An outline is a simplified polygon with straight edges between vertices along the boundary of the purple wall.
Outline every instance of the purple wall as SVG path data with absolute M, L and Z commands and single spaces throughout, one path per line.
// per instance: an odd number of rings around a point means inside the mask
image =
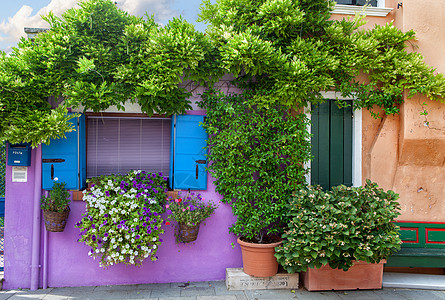
M 164 225 L 165 232 L 161 237 L 164 241 L 157 252 L 159 259 L 155 262 L 146 259 L 142 267 L 119 265 L 112 266 L 107 269 L 100 268 L 97 262 L 87 255 L 90 248 L 77 241 L 79 237 L 79 230 L 73 226 L 81 219 L 81 215 L 85 210 L 85 203 L 81 201 L 73 201 L 71 205 L 71 211 L 65 231 L 61 233 L 48 233 L 48 286 L 51 287 L 156 283 L 219 280 L 225 279 L 225 269 L 242 266 L 241 253 L 235 236 L 228 233 L 228 228 L 234 221 L 230 206 L 221 203 L 215 214 L 207 219 L 205 227 L 202 223 L 196 242 L 191 244 L 176 244 L 174 234 L 174 223 L 168 226 Z M 4 289 L 30 288 L 32 239 L 32 221 L 34 179 L 42 174 L 35 174 L 36 150 L 32 150 L 32 164 L 28 169 L 28 183 L 15 183 L 11 182 L 12 168 L 7 166 L 6 175 L 5 249 L 5 281 L 3 285 Z M 208 175 L 208 191 L 200 191 L 204 198 L 217 202 L 222 197 L 216 193 L 212 178 Z M 43 238 L 41 239 L 41 258 L 40 265 L 43 265 Z M 39 286 L 41 287 L 43 275 L 41 273 Z M 192 114 L 203 114 L 197 111 Z M 42 238 L 45 233 L 42 228 Z M 236 248 L 231 248 L 233 242 Z
M 16 182 L 12 182 L 12 167 L 7 165 L 6 169 L 5 216 L 5 230 L 4 241 L 5 245 L 4 254 L 4 271 L 5 277 L 4 288 L 8 289 L 20 287 L 30 288 L 31 267 L 32 231 L 33 209 L 34 186 L 35 174 L 34 170 L 35 162 L 36 150 L 32 150 L 31 165 L 28 169 L 27 183 Z

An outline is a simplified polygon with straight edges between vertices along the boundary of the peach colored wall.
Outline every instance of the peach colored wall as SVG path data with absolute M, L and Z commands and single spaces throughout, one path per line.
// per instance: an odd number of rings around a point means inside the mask
M 417 95 L 410 99 L 405 94 L 405 102 L 401 107 L 400 116 L 390 116 L 377 120 L 372 118 L 368 112 L 363 112 L 363 146 L 362 150 L 363 158 L 363 178 L 369 178 L 385 189 L 391 189 L 400 194 L 400 201 L 402 209 L 399 220 L 418 221 L 445 221 L 445 104 Z M 408 44 L 407 51 L 419 51 L 425 57 L 424 61 L 442 73 L 445 71 L 445 1 L 429 0 L 403 0 L 403 8 L 397 9 L 396 1 L 388 1 L 386 6 L 395 8 L 390 16 L 380 19 L 384 20 L 393 19 L 396 26 L 404 31 L 413 29 L 416 33 L 417 40 Z M 429 112 L 427 117 L 420 115 L 424 108 Z

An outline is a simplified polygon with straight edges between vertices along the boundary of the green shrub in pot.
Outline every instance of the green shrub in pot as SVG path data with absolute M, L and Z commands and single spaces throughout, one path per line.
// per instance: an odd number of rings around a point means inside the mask
M 398 194 L 390 190 L 386 192 L 375 184 L 367 180 L 366 185 L 361 187 L 347 187 L 343 185 L 333 187 L 331 191 L 324 191 L 318 186 L 311 186 L 297 190 L 288 205 L 287 213 L 289 220 L 288 227 L 283 235 L 283 244 L 276 248 L 276 257 L 285 270 L 291 273 L 305 271 L 309 268 L 317 268 L 328 264 L 334 269 L 348 270 L 355 261 L 363 261 L 371 263 L 377 263 L 389 257 L 392 253 L 400 248 L 401 241 L 399 237 L 398 228 L 393 222 L 399 214 Z

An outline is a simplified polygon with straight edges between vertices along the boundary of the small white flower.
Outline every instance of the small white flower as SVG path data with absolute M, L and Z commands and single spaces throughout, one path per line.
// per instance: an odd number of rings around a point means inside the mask
M 55 176 L 54 181 L 58 181 L 58 177 L 56 177 Z
M 153 237 L 152 241 L 156 241 L 158 239 L 155 237 Z

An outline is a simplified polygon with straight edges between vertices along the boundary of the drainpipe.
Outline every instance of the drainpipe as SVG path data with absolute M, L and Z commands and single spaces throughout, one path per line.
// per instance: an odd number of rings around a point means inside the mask
M 47 267 L 48 261 L 47 263 L 47 258 L 48 252 L 47 254 L 48 240 L 48 231 L 44 230 L 43 236 L 44 240 L 43 260 L 43 282 L 42 287 L 43 289 L 47 289 L 48 287 L 48 271 Z
M 37 290 L 39 283 L 39 275 L 40 267 L 39 263 L 40 257 L 40 241 L 41 217 L 40 202 L 42 186 L 41 183 L 42 177 L 41 179 L 42 167 L 41 155 L 42 153 L 41 146 L 38 146 L 35 150 L 34 186 L 33 219 L 32 244 L 31 271 L 31 281 L 30 290 Z

